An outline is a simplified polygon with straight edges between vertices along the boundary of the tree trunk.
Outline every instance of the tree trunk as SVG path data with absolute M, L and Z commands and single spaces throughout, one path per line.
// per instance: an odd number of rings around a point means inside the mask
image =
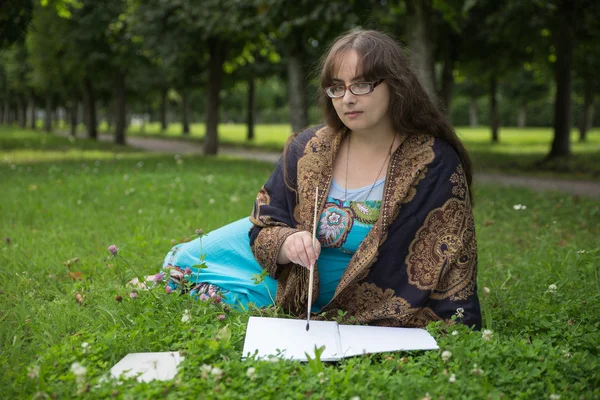
M 118 71 L 116 76 L 115 87 L 115 143 L 125 145 L 126 114 L 126 78 L 124 72 Z
M 50 133 L 52 130 L 52 116 L 53 104 L 53 100 L 51 95 L 47 95 L 46 98 L 45 114 L 44 119 L 44 128 L 47 133 Z
M 182 115 L 183 135 L 185 135 L 186 136 L 190 134 L 189 117 L 190 112 L 189 95 L 189 91 L 183 89 L 182 94 Z
M 457 57 L 457 51 L 455 43 L 458 43 L 459 37 L 451 36 L 450 40 L 447 40 L 445 44 L 446 47 L 444 57 L 444 62 L 441 79 L 442 79 L 441 86 L 440 95 L 444 110 L 443 110 L 450 119 L 451 117 L 451 106 L 454 84 L 453 68 Z
M 527 117 L 527 105 L 525 104 L 521 104 L 518 110 L 517 124 L 519 128 L 523 129 L 526 125 Z
M 30 123 L 30 129 L 35 130 L 36 128 L 36 113 L 35 94 L 34 92 L 32 88 L 32 90 L 30 90 L 29 99 L 29 103 Z
M 571 106 L 572 79 L 571 73 L 574 43 L 575 17 L 575 4 L 570 0 L 561 0 L 556 11 L 556 29 L 553 30 L 556 53 L 555 75 L 556 87 L 554 114 L 554 136 L 550 152 L 548 158 L 570 155 Z
M 593 111 L 593 103 L 594 95 L 592 85 L 592 81 L 591 77 L 586 77 L 584 84 L 584 103 L 579 126 L 580 135 L 579 136 L 579 142 L 587 142 L 587 132 L 591 129 L 592 125 L 594 109 Z
M 76 137 L 77 133 L 78 115 L 78 101 L 73 99 L 72 104 L 72 105 L 69 111 L 70 117 L 70 134 L 72 137 Z
M 290 120 L 293 132 L 298 133 L 308 126 L 308 112 L 305 76 L 302 63 L 306 58 L 304 54 L 304 49 L 301 40 L 301 35 L 293 30 L 288 39 L 288 50 L 289 50 L 287 67 L 288 77 L 288 98 L 290 110 Z
M 114 110 L 113 102 L 107 101 L 105 103 L 105 115 L 109 132 L 111 132 L 114 124 Z
M 492 143 L 499 143 L 499 136 L 498 132 L 499 128 L 498 112 L 497 107 L 497 80 L 495 76 L 490 77 L 490 92 L 489 121 L 492 133 Z
M 7 125 L 9 125 L 11 121 L 10 120 L 10 92 L 7 88 L 5 92 L 5 93 L 3 109 L 3 117 L 2 122 Z
M 478 113 L 477 98 L 474 96 L 470 96 L 469 116 L 470 124 L 471 127 L 475 128 L 479 125 L 478 118 Z
M 223 72 L 223 64 L 225 56 L 225 44 L 217 38 L 208 38 L 209 56 L 209 73 L 207 90 L 206 125 L 206 132 L 204 144 L 204 154 L 217 154 L 218 148 L 218 130 L 220 99 L 220 94 Z
M 17 101 L 18 123 L 20 127 L 20 128 L 25 129 L 27 124 L 26 125 L 27 107 L 27 103 L 25 100 L 23 95 L 18 95 L 17 97 Z
M 91 79 L 87 78 L 84 81 L 84 97 L 85 111 L 87 122 L 88 138 L 96 140 L 98 136 L 97 131 L 97 125 L 96 102 L 95 93 Z
M 247 110 L 247 140 L 251 142 L 254 138 L 254 125 L 255 103 L 255 78 L 251 77 L 247 79 L 248 87 Z
M 421 84 L 432 100 L 435 99 L 435 74 L 434 70 L 435 64 L 433 40 L 432 39 L 432 0 L 419 0 L 414 2 L 407 2 L 410 19 L 409 36 L 408 40 L 409 44 L 411 64 Z
M 168 88 L 163 88 L 161 91 L 160 115 L 161 129 L 161 133 L 162 133 L 166 132 L 167 128 L 166 112 L 167 110 L 167 100 Z

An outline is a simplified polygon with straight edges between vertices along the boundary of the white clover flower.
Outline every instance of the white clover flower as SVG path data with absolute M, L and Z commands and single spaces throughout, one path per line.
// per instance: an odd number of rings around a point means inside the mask
M 578 251 L 578 254 L 582 254 L 586 253 L 586 250 L 582 249 Z
M 359 396 L 355 396 L 350 399 L 351 400 L 360 400 L 360 397 Z
M 246 375 L 252 380 L 254 380 L 256 377 L 256 369 L 253 367 L 249 367 L 246 373 Z
M 211 204 L 211 205 L 215 203 L 215 200 L 212 198 L 209 199 L 209 204 Z
M 515 204 L 517 205 L 513 205 L 513 209 L 516 210 L 525 210 L 527 207 L 525 205 L 519 204 Z
M 554 294 L 557 292 L 557 285 L 555 284 L 550 284 L 548 288 L 547 293 Z
M 432 399 L 429 393 L 427 391 L 425 395 L 421 400 L 430 400 Z
M 452 354 L 450 351 L 446 350 L 442 352 L 441 357 L 444 362 L 446 362 L 451 358 Z
M 143 212 L 143 210 L 142 209 L 138 209 L 138 214 L 140 214 L 140 216 Z
M 81 344 L 82 350 L 83 348 L 84 353 L 88 351 L 90 346 L 88 342 L 84 342 Z
M 208 375 L 212 370 L 212 366 L 207 364 L 203 364 L 200 368 L 201 373 L 201 377 L 204 379 L 206 379 Z
M 458 331 L 455 330 L 451 333 L 453 336 L 457 336 L 459 334 Z
M 28 366 L 28 372 L 27 376 L 31 379 L 35 379 L 39 377 L 40 369 L 39 365 Z
M 187 309 L 186 309 L 183 314 L 181 320 L 181 322 L 185 323 L 189 323 L 191 319 L 191 314 L 189 310 Z
M 275 363 L 279 362 L 280 360 L 278 357 L 272 356 L 270 357 L 266 360 L 266 361 L 270 362 Z
M 491 292 L 490 288 L 486 287 L 483 287 L 483 291 L 486 296 L 489 296 Z
M 71 366 L 71 373 L 72 371 L 74 375 L 79 378 L 84 376 L 87 372 L 87 368 L 77 362 L 74 362 Z
M 456 380 L 455 374 L 451 374 L 449 378 L 449 383 L 454 383 Z
M 560 399 L 560 395 L 558 394 L 551 394 L 549 398 L 551 399 L 549 400 L 558 400 Z
M 493 331 L 488 329 L 485 329 L 482 333 L 482 337 L 485 341 L 489 341 L 492 339 Z
M 457 318 L 463 318 L 464 316 L 464 308 L 461 307 L 456 309 L 456 314 Z
M 211 375 L 215 376 L 215 378 L 219 379 L 224 375 L 224 371 L 221 369 L 217 367 L 213 367 L 211 371 L 210 370 Z
M 482 370 L 476 366 L 478 365 L 475 363 L 471 372 L 475 375 L 481 375 L 483 374 L 483 370 Z
M 230 202 L 235 203 L 239 201 L 239 197 L 234 195 L 230 197 Z
M 324 372 L 319 372 L 317 376 L 319 379 L 320 383 L 323 383 L 328 380 L 327 379 Z

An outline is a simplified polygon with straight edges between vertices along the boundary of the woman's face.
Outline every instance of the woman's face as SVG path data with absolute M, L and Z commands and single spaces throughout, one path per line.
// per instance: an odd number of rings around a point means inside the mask
M 392 122 L 388 112 L 389 102 L 389 88 L 386 82 L 384 81 L 375 87 L 373 92 L 363 95 L 355 95 L 347 88 L 344 97 L 332 98 L 331 100 L 340 120 L 352 131 L 358 132 L 362 131 L 366 132 L 376 130 L 392 129 Z M 358 53 L 354 50 L 348 50 L 342 57 L 339 64 L 340 66 L 337 74 L 333 76 L 333 84 L 345 84 L 347 87 L 356 82 L 363 82 L 366 80 L 360 76 L 360 69 L 357 68 L 359 59 Z

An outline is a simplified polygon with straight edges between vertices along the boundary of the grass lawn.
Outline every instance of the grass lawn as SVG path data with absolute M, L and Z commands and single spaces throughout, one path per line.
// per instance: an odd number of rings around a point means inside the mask
M 490 143 L 491 134 L 488 127 L 473 128 L 467 127 L 456 127 L 457 131 L 472 156 L 475 169 L 479 171 L 520 175 L 524 174 L 545 177 L 557 177 L 600 181 L 600 128 L 590 131 L 587 143 L 578 143 L 578 131 L 573 130 L 571 139 L 573 156 L 567 157 L 540 164 L 549 151 L 553 133 L 550 128 L 500 128 L 500 142 L 496 144 Z M 220 124 L 219 129 L 220 142 L 232 145 L 256 147 L 281 151 L 286 140 L 291 131 L 291 125 L 257 125 L 255 129 L 255 138 L 253 142 L 246 141 L 247 129 L 244 124 Z M 190 136 L 182 137 L 182 125 L 178 123 L 170 124 L 166 132 L 160 133 L 160 123 L 150 123 L 145 126 L 143 132 L 140 126 L 131 126 L 128 131 L 128 135 L 137 136 L 162 137 L 184 140 L 201 141 L 205 134 L 205 124 L 192 124 Z M 108 131 L 108 126 L 104 124 L 99 127 L 104 132 Z
M 579 197 L 481 185 L 475 188 L 477 233 L 479 245 L 479 291 L 485 311 L 485 327 L 492 330 L 491 341 L 461 325 L 445 330 L 440 323 L 428 327 L 438 342 L 440 351 L 404 352 L 355 357 L 337 363 L 240 360 L 248 314 L 215 304 L 167 294 L 160 288 L 131 297 L 124 283 L 135 276 L 158 272 L 163 259 L 173 243 L 194 238 L 197 227 L 209 231 L 249 214 L 257 191 L 270 174 L 271 164 L 214 157 L 176 157 L 136 152 L 113 145 L 64 138 L 0 127 L 0 221 L 2 240 L 0 244 L 0 371 L 0 398 L 108 398 L 297 398 L 501 399 L 594 399 L 600 397 L 600 211 L 599 202 Z M 110 367 L 129 352 L 182 351 L 186 357 L 175 380 L 139 384 L 129 379 L 120 385 L 102 380 Z M 204 364 L 222 369 L 224 375 L 202 374 Z M 72 369 L 75 362 L 87 369 L 78 381 Z M 113 260 L 106 248 L 114 243 L 121 251 Z M 253 315 L 280 315 L 274 310 L 252 310 Z M 188 324 L 182 321 L 183 312 L 190 306 L 192 318 Z M 440 357 L 444 350 L 452 353 L 447 362 Z M 526 205 L 526 209 L 514 210 L 516 204 Z

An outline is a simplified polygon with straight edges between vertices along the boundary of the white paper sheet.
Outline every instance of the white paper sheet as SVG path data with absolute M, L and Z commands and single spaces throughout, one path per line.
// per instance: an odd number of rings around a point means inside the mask
M 131 353 L 127 355 L 111 368 L 111 376 L 117 378 L 122 374 L 127 378 L 137 376 L 137 380 L 141 382 L 148 382 L 152 380 L 169 380 L 175 377 L 178 365 L 183 359 L 178 352 L 151 352 L 147 353 Z
M 267 358 L 272 355 L 287 359 L 307 361 L 305 353 L 314 358 L 315 354 L 315 347 L 326 346 L 320 357 L 322 361 L 332 361 L 339 360 L 341 355 L 337 322 L 326 321 L 310 321 L 310 330 L 306 332 L 306 320 L 270 318 L 260 317 L 250 317 L 247 329 L 242 357 L 252 356 L 257 351 L 257 358 Z
M 314 357 L 315 347 L 327 346 L 321 356 L 321 361 L 336 361 L 346 357 L 369 353 L 388 352 L 406 350 L 426 350 L 439 349 L 435 340 L 425 329 L 342 325 L 329 321 L 310 321 L 310 331 L 306 331 L 306 320 L 250 317 L 248 324 L 242 357 L 252 356 L 256 352 L 258 358 L 265 358 L 272 356 L 301 361 L 307 361 L 305 352 Z
M 379 327 L 369 326 L 339 325 L 342 350 L 344 357 L 348 357 L 362 354 L 414 350 L 433 350 L 439 348 L 434 338 L 425 329 L 411 328 Z

